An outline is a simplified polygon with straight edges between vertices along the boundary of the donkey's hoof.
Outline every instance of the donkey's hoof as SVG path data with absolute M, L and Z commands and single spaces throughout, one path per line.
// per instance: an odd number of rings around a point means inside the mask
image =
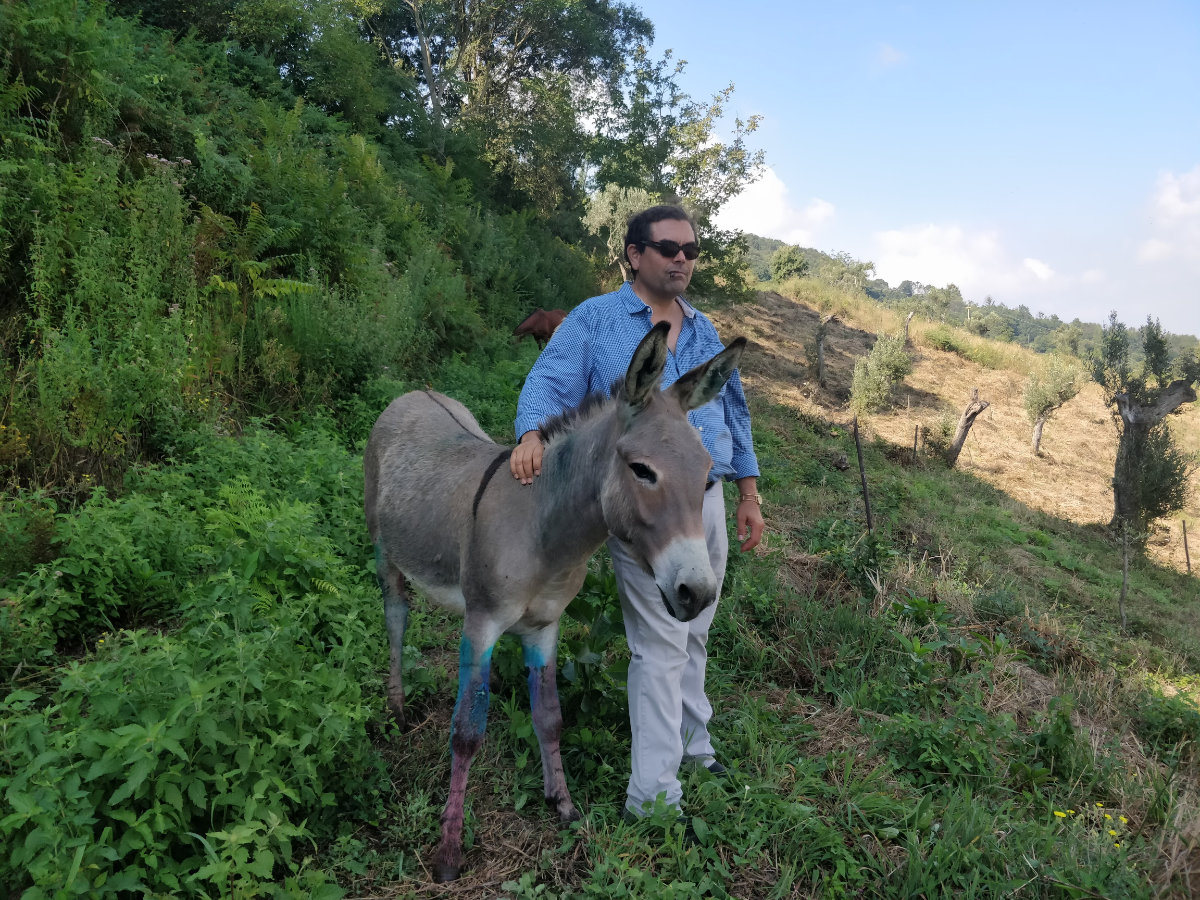
M 547 806 L 556 811 L 560 824 L 566 825 L 581 819 L 582 815 L 570 800 L 566 801 L 565 806 L 557 797 L 551 796 L 545 798 Z
M 464 866 L 464 858 L 461 848 L 448 848 L 442 845 L 435 854 L 432 863 L 434 881 L 438 883 L 445 883 L 458 879 Z

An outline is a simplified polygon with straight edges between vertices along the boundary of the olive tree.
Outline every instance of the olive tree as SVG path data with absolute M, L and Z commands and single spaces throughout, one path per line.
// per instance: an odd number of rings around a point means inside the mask
M 1040 444 L 1045 424 L 1057 409 L 1076 396 L 1080 388 L 1081 370 L 1059 354 L 1051 357 L 1043 372 L 1032 374 L 1026 385 L 1023 401 L 1026 413 L 1033 426 L 1032 441 L 1033 454 L 1040 456 Z
M 1092 359 L 1092 377 L 1105 388 L 1114 407 L 1119 439 L 1113 479 L 1114 501 L 1113 527 L 1132 527 L 1140 535 L 1151 521 L 1181 507 L 1186 500 L 1189 479 L 1195 464 L 1175 445 L 1165 417 L 1179 411 L 1180 407 L 1197 399 L 1194 385 L 1200 378 L 1200 359 L 1193 357 L 1170 359 L 1166 338 L 1158 321 L 1148 317 L 1142 332 L 1143 363 L 1136 375 L 1130 355 L 1130 332 L 1113 311 L 1102 331 L 1100 352 Z

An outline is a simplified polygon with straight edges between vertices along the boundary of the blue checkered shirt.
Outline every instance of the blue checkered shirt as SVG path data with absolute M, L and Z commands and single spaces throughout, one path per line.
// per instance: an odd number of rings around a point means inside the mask
M 619 290 L 586 300 L 568 314 L 530 371 L 521 392 L 515 426 L 517 438 L 534 429 L 551 416 L 578 405 L 590 392 L 608 393 L 614 381 L 624 378 L 636 347 L 652 327 L 651 310 L 636 294 L 628 281 Z M 712 478 L 736 479 L 760 474 L 752 443 L 750 417 L 739 375 L 736 370 L 716 398 L 687 414 L 713 460 Z M 664 389 L 690 370 L 708 361 L 724 348 L 711 321 L 680 298 L 684 316 L 674 352 L 669 352 L 661 383 Z

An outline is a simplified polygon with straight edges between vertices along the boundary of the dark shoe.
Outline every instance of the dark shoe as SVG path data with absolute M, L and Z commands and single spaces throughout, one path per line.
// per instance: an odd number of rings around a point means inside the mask
M 685 758 L 685 763 L 689 763 L 699 768 L 703 768 L 715 777 L 723 779 L 728 776 L 728 769 L 712 757 L 702 757 L 698 756 Z

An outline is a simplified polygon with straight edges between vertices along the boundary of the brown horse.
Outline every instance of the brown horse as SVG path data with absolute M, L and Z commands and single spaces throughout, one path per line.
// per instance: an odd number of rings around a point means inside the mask
M 560 309 L 546 310 L 539 308 L 519 324 L 513 332 L 519 341 L 526 336 L 532 336 L 540 348 L 544 348 L 555 330 L 561 323 L 566 316 L 566 312 Z
M 468 770 L 483 741 L 489 702 L 490 660 L 494 644 L 503 633 L 516 634 L 522 642 L 535 730 L 541 747 L 545 797 L 564 823 L 580 817 L 568 791 L 560 753 L 561 713 L 555 684 L 559 619 L 584 582 L 588 560 L 611 532 L 629 544 L 657 583 L 670 615 L 687 622 L 715 601 L 720 586 L 709 562 L 702 518 L 703 497 L 711 460 L 686 413 L 714 398 L 735 369 L 747 342 L 742 338 L 662 392 L 659 387 L 667 356 L 668 325 L 660 322 L 639 344 L 624 379 L 615 385 L 611 397 L 592 396 L 579 407 L 544 424 L 545 450 L 541 474 L 531 487 L 495 473 L 506 464 L 512 448 L 493 444 L 462 404 L 432 391 L 410 392 L 393 401 L 376 422 L 365 451 L 365 515 L 375 551 L 390 647 L 389 706 L 403 723 L 402 648 L 409 607 L 409 584 L 419 587 L 427 599 L 463 615 L 458 694 L 451 725 L 452 777 L 433 869 L 438 882 L 456 879 L 463 866 L 463 812 Z

